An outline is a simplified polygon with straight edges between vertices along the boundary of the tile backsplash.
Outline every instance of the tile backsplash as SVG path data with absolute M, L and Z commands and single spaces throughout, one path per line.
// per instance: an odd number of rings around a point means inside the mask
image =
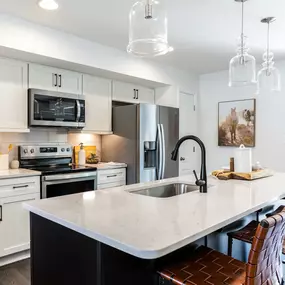
M 60 132 L 47 130 L 31 130 L 31 133 L 0 133 L 0 147 L 3 154 L 8 148 L 9 144 L 13 144 L 14 147 L 10 154 L 10 161 L 14 159 L 18 159 L 18 146 L 21 145 L 34 144 L 57 143 L 68 143 L 73 146 L 77 145 L 82 142 L 86 145 L 96 145 L 97 149 L 97 154 L 101 159 L 101 136 L 93 134 L 73 133 L 72 134 L 64 132 Z

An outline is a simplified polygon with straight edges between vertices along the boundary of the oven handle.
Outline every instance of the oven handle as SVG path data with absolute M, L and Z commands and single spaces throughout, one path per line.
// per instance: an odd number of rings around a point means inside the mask
M 92 177 L 96 178 L 97 176 L 97 172 L 95 171 L 93 172 L 85 172 L 73 174 L 60 174 L 56 175 L 44 176 L 42 178 L 43 181 L 59 181 L 75 179 L 81 179 L 92 178 Z
M 79 122 L 81 115 L 81 110 L 80 101 L 78 100 L 76 100 L 77 110 L 77 116 L 76 121 Z

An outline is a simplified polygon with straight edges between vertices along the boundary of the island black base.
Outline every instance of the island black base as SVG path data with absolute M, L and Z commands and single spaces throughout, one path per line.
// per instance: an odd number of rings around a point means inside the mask
M 113 285 L 117 284 L 132 285 L 147 285 L 158 284 L 158 278 L 154 271 L 159 260 L 146 260 L 140 259 L 103 244 L 67 228 L 32 213 L 30 214 L 31 230 L 31 285 Z

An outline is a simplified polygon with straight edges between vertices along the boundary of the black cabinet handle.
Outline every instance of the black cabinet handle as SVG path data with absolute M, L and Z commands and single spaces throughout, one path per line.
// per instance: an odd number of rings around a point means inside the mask
M 139 91 L 140 90 L 136 89 L 136 95 L 137 93 L 136 98 L 137 99 L 139 99 Z
M 58 75 L 57 74 L 53 74 L 53 85 L 56 87 L 58 84 Z M 55 79 L 55 80 L 54 81 L 54 79 Z
M 133 99 L 136 99 L 136 89 L 133 89 L 134 93 L 134 95 Z
M 4 221 L 3 220 L 3 207 L 4 206 L 0 205 L 0 213 L 1 217 L 0 218 L 0 222 Z
M 59 86 L 57 86 L 61 88 L 62 86 L 62 75 L 59 75 Z
M 13 186 L 13 190 L 14 189 L 26 188 L 30 186 L 28 185 L 22 185 L 20 186 Z
M 117 175 L 110 175 L 108 176 L 106 177 L 108 178 L 117 177 Z

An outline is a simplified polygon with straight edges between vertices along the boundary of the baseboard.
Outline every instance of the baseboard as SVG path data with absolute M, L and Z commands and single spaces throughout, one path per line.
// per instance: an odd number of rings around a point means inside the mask
M 15 254 L 10 255 L 0 258 L 0 267 L 13 263 L 29 258 L 30 258 L 30 250 L 26 250 Z

